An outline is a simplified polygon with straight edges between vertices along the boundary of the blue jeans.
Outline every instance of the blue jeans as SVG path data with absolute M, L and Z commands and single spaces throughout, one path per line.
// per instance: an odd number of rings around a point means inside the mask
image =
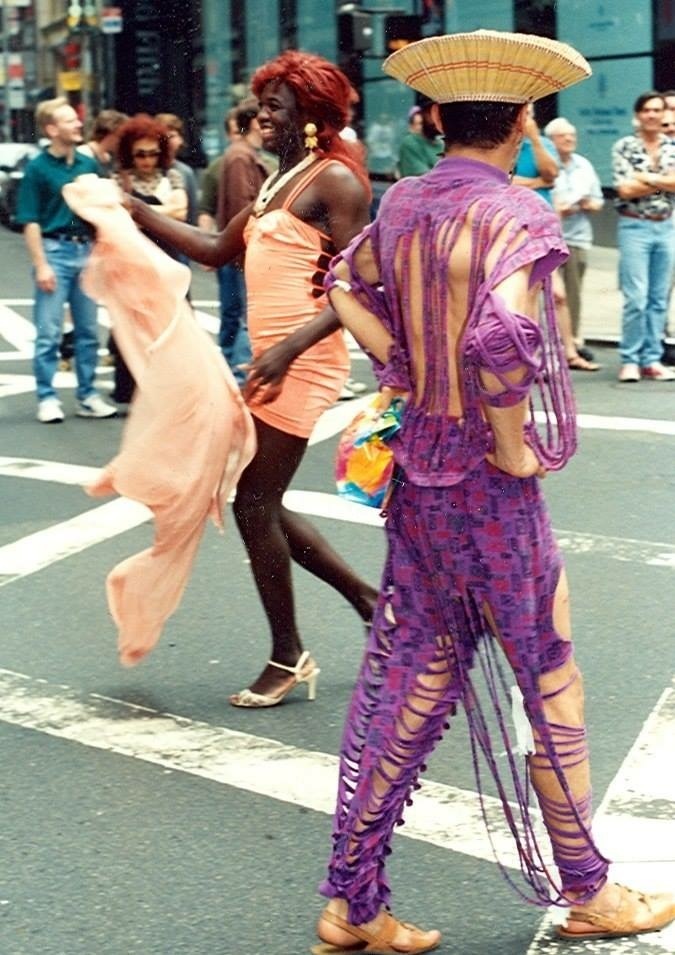
M 243 270 L 237 265 L 231 263 L 220 267 L 217 271 L 220 301 L 220 327 L 218 339 L 221 350 L 238 383 L 242 385 L 246 378 L 246 372 L 238 369 L 239 365 L 247 364 L 252 359 L 246 321 L 246 292 Z
M 654 221 L 620 217 L 618 225 L 619 267 L 619 280 L 624 299 L 622 322 L 622 336 L 619 349 L 622 364 L 636 364 L 642 367 L 658 362 L 662 356 L 665 327 L 675 255 L 675 232 L 672 220 Z
M 46 259 L 56 275 L 56 289 L 52 292 L 45 292 L 36 287 L 34 313 L 36 336 L 34 360 L 34 370 L 38 400 L 56 396 L 53 384 L 59 355 L 65 304 L 69 303 L 74 327 L 74 355 L 77 383 L 76 398 L 83 401 L 95 393 L 94 382 L 99 344 L 96 303 L 82 292 L 80 285 L 80 277 L 90 255 L 91 247 L 89 243 L 84 244 L 57 239 L 43 238 L 43 245 Z

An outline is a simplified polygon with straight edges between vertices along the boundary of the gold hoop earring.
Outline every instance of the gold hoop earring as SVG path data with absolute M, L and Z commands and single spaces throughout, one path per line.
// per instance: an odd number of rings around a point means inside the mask
M 318 144 L 317 132 L 318 132 L 317 126 L 312 122 L 308 122 L 304 128 L 304 136 L 305 134 L 304 144 L 306 149 L 311 151 L 317 148 Z

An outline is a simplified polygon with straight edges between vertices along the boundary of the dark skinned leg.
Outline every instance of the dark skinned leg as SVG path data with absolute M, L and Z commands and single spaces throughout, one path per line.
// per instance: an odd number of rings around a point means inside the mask
M 291 558 L 339 590 L 364 616 L 366 604 L 371 589 L 358 579 L 308 522 L 299 520 L 282 507 L 282 499 L 303 457 L 307 444 L 307 440 L 288 434 L 255 419 L 258 444 L 257 453 L 240 479 L 234 505 L 235 518 L 250 559 L 255 582 L 270 626 L 272 641 L 271 659 L 287 666 L 294 666 L 303 651 L 296 625 L 291 572 Z M 289 677 L 277 668 L 266 666 L 250 688 L 253 692 L 272 695 L 288 683 Z
M 369 623 L 372 617 L 379 592 L 363 581 L 352 569 L 330 546 L 312 524 L 299 514 L 293 512 L 282 506 L 281 511 L 281 520 L 283 529 L 290 548 L 292 559 L 302 567 L 337 590 L 354 608 L 364 622 Z

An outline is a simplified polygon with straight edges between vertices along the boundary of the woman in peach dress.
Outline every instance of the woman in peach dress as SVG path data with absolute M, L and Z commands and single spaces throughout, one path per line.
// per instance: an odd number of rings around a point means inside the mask
M 312 699 L 319 670 L 315 661 L 303 647 L 296 624 L 291 569 L 292 560 L 331 585 L 349 601 L 364 622 L 369 624 L 378 592 L 359 577 L 304 518 L 283 507 L 282 498 L 298 468 L 317 418 L 338 398 L 350 366 L 340 326 L 325 298 L 322 281 L 330 259 L 368 223 L 369 188 L 366 174 L 354 149 L 338 136 L 347 122 L 354 93 L 344 74 L 319 56 L 289 51 L 257 70 L 251 84 L 262 105 L 258 116 L 265 148 L 279 157 L 279 171 L 264 184 L 256 202 L 237 215 L 220 234 L 210 235 L 158 215 L 139 201 L 132 204 L 133 217 L 144 230 L 178 248 L 200 263 L 218 267 L 246 250 L 245 269 L 253 363 L 245 395 L 256 426 L 258 450 L 239 483 L 233 508 L 272 634 L 271 658 L 251 686 L 229 698 L 233 706 L 264 707 L 276 705 L 300 683 L 306 683 Z

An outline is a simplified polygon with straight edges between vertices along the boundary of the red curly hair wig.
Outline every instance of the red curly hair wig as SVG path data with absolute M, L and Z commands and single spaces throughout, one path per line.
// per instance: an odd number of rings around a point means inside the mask
M 133 150 L 134 144 L 141 139 L 149 138 L 157 141 L 160 154 L 158 158 L 158 168 L 166 171 L 171 165 L 172 160 L 170 151 L 167 127 L 147 114 L 140 113 L 125 121 L 116 131 L 117 143 L 115 152 L 119 166 L 124 170 L 134 169 Z
M 358 101 L 358 95 L 343 72 L 333 64 L 318 55 L 292 50 L 288 50 L 264 64 L 255 71 L 251 81 L 251 89 L 258 98 L 267 85 L 284 83 L 294 94 L 298 106 L 316 124 L 318 143 L 317 151 L 320 156 L 334 159 L 342 162 L 350 168 L 361 182 L 370 196 L 371 189 L 361 150 L 357 147 L 341 139 L 339 133 L 349 122 L 351 105 Z

